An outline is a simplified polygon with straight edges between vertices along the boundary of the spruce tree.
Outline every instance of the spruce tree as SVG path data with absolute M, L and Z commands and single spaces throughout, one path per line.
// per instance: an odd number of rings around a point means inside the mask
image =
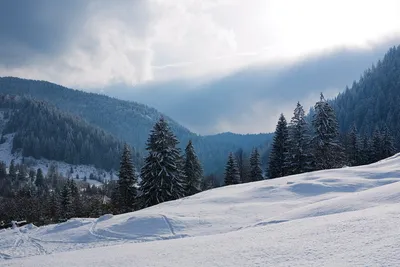
M 360 164 L 363 165 L 371 163 L 372 157 L 372 153 L 371 140 L 366 136 L 365 135 L 362 139 L 362 143 L 360 149 Z
M 185 158 L 184 171 L 186 178 L 185 189 L 186 187 L 186 196 L 189 196 L 197 193 L 201 191 L 201 190 L 200 186 L 203 179 L 203 170 L 201 166 L 200 162 L 196 154 L 191 140 L 190 140 L 185 150 Z
M 382 159 L 383 159 L 382 146 L 383 146 L 382 141 L 382 137 L 381 132 L 377 129 L 375 129 L 372 139 L 372 153 L 371 162 L 376 162 Z
M 119 212 L 123 213 L 130 212 L 134 209 L 134 205 L 137 194 L 136 183 L 137 185 L 137 178 L 135 169 L 132 162 L 131 153 L 129 148 L 127 144 L 125 144 L 123 152 L 120 163 L 119 178 L 117 186 L 119 200 L 118 201 L 118 205 Z
M 238 184 L 240 183 L 240 173 L 235 158 L 232 153 L 230 153 L 228 159 L 225 170 L 225 180 L 224 178 L 225 185 L 229 185 Z
M 268 171 L 268 177 L 271 178 L 282 177 L 288 174 L 287 167 L 288 145 L 289 147 L 288 132 L 287 123 L 285 118 L 283 114 L 281 114 L 279 119 L 277 125 L 273 140 L 272 147 L 269 158 Z
M 15 164 L 15 160 L 13 158 L 10 163 L 9 170 L 9 175 L 12 181 L 13 180 L 15 181 L 17 177 L 17 172 Z
M 359 139 L 357 134 L 357 130 L 355 125 L 354 124 L 349 134 L 348 139 L 346 150 L 348 159 L 350 166 L 356 166 L 360 164 L 361 162 L 360 158 Z
M 339 134 L 339 128 L 335 113 L 332 107 L 325 99 L 321 92 L 320 100 L 314 105 L 315 112 L 312 123 L 315 134 L 312 140 L 313 148 L 313 155 L 316 169 L 318 170 L 335 168 L 343 166 L 343 149 L 338 140 Z
M 161 118 L 154 126 L 147 141 L 148 156 L 145 159 L 145 163 L 141 170 L 141 177 L 142 179 L 140 185 L 142 207 L 148 207 L 167 201 L 178 199 L 185 196 L 185 188 L 184 173 L 182 169 L 180 169 L 181 162 L 180 155 L 180 151 L 177 147 L 179 142 L 170 129 L 165 119 Z
M 394 155 L 395 151 L 394 142 L 393 136 L 390 133 L 389 129 L 385 126 L 382 131 L 382 141 L 381 139 L 382 145 L 382 159 L 387 158 L 393 155 Z
M 294 111 L 294 114 L 288 127 L 288 147 L 286 160 L 287 174 L 297 174 L 306 172 L 312 170 L 311 163 L 312 160 L 310 152 L 310 141 L 311 141 L 309 133 L 308 125 L 305 118 L 305 113 L 302 105 L 298 102 L 296 107 Z
M 254 148 L 251 155 L 250 160 L 250 180 L 251 182 L 263 180 L 263 176 L 262 172 L 260 159 L 260 155 L 257 148 Z
M 63 216 L 66 219 L 72 218 L 74 213 L 73 206 L 73 198 L 70 185 L 69 180 L 64 184 L 61 195 L 61 205 Z

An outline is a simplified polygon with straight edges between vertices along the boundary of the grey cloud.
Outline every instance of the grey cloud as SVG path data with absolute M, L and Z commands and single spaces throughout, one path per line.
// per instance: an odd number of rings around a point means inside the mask
M 148 30 L 149 8 L 146 0 L 132 0 L 119 2 L 103 0 L 90 0 L 86 1 L 78 0 L 14 0 L 10 1 L 4 0 L 0 0 L 0 65 L 13 68 L 26 65 L 40 59 L 56 57 L 61 55 L 68 50 L 80 36 L 84 30 L 86 21 L 94 16 L 101 16 L 105 18 L 113 17 L 121 23 L 125 23 L 132 33 L 141 38 L 145 35 Z M 97 44 L 95 39 L 91 39 L 88 33 L 81 42 L 80 47 L 87 51 L 96 49 Z
M 53 55 L 60 52 L 67 47 L 74 32 L 78 31 L 83 18 L 83 14 L 87 8 L 87 2 L 78 0 L 38 0 L 34 1 L 26 0 L 11 0 L 13 1 L 2 0 L 0 3 L 0 54 L 1 60 L 0 64 L 13 66 L 24 64 L 33 58 L 36 54 L 44 54 Z
M 399 40 L 391 40 L 381 44 L 370 50 L 343 49 L 330 53 L 305 59 L 293 65 L 281 66 L 269 66 L 248 68 L 222 78 L 205 83 L 199 86 L 193 86 L 190 81 L 177 81 L 155 84 L 149 84 L 133 88 L 121 86 L 115 86 L 105 91 L 118 97 L 127 98 L 153 106 L 193 130 L 205 134 L 215 132 L 221 120 L 229 122 L 229 131 L 242 131 L 239 126 L 253 120 L 254 124 L 262 125 L 263 131 L 272 131 L 280 112 L 291 112 L 298 100 L 310 105 L 310 96 L 318 97 L 318 92 L 332 92 L 337 93 L 345 89 L 346 85 L 351 86 L 352 82 L 358 79 L 365 70 L 382 57 L 391 45 L 395 44 Z M 256 111 L 250 110 L 257 103 L 266 106 Z

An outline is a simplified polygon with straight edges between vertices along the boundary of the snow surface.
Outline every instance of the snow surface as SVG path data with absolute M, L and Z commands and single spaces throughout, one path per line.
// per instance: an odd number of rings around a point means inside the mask
M 209 190 L 187 198 L 161 204 L 144 210 L 116 216 L 105 215 L 97 219 L 72 219 L 64 223 L 36 228 L 31 225 L 15 229 L 0 230 L 0 266 L 137 266 L 347 266 L 400 266 L 400 153 L 390 158 L 368 166 L 323 171 Z
M 97 185 L 101 185 L 102 183 L 96 180 L 90 180 L 89 178 L 91 173 L 98 177 L 100 177 L 106 181 L 112 179 L 117 179 L 116 173 L 115 171 L 111 173 L 104 170 L 98 169 L 93 166 L 83 165 L 76 165 L 70 164 L 63 162 L 44 159 L 37 160 L 31 157 L 25 157 L 25 162 L 29 162 L 29 167 L 36 169 L 41 168 L 45 175 L 48 171 L 49 167 L 54 163 L 57 167 L 58 171 L 66 177 L 69 175 L 71 166 L 74 172 L 69 176 L 75 179 L 78 173 L 79 180 L 83 180 L 86 175 L 87 179 L 87 182 L 91 184 Z M 3 136 L 6 141 L 0 145 L 0 161 L 4 161 L 8 167 L 12 159 L 14 159 L 15 163 L 21 163 L 22 158 L 21 153 L 12 153 L 12 149 L 13 139 L 15 134 L 8 134 Z

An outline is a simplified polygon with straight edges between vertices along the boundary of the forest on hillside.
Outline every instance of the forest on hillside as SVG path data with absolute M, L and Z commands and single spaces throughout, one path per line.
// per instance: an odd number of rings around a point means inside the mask
M 354 126 L 358 129 L 359 133 L 372 136 L 375 131 L 380 131 L 387 127 L 394 137 L 396 150 L 400 149 L 400 107 L 398 103 L 400 102 L 400 46 L 396 47 L 392 47 L 386 54 L 382 60 L 380 60 L 370 68 L 366 70 L 358 81 L 354 81 L 351 87 L 347 87 L 344 92 L 340 94 L 331 102 L 336 112 L 341 132 L 349 131 Z
M 267 159 L 267 152 L 269 144 L 272 139 L 272 134 L 244 135 L 225 133 L 217 135 L 205 136 L 196 135 L 166 116 L 154 109 L 135 102 L 125 101 L 102 95 L 75 90 L 71 89 L 48 82 L 22 79 L 10 77 L 0 77 L 0 93 L 26 97 L 46 102 L 56 107 L 65 113 L 68 113 L 78 117 L 112 135 L 117 139 L 127 143 L 134 147 L 136 151 L 143 155 L 147 138 L 152 127 L 160 117 L 164 117 L 168 122 L 172 130 L 176 135 L 181 143 L 178 146 L 183 149 L 186 143 L 191 140 L 197 149 L 199 157 L 204 166 L 205 172 L 209 174 L 214 173 L 223 174 L 222 170 L 225 159 L 225 155 L 232 151 L 237 151 L 242 150 L 249 155 L 254 145 L 263 150 L 264 159 Z
M 43 102 L 5 95 L 0 96 L 0 106 L 5 124 L 2 135 L 15 133 L 13 140 L 13 152 L 21 152 L 23 157 L 32 157 L 36 159 L 44 158 L 74 164 L 90 165 L 107 170 L 117 169 L 119 161 L 118 159 L 123 143 L 98 128 L 92 126 L 83 121 L 79 118 L 62 112 L 53 106 Z

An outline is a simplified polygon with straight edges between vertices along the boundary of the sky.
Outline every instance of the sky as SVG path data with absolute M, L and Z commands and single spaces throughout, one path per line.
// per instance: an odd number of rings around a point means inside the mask
M 124 97 L 129 96 L 136 100 L 160 109 L 194 131 L 205 134 L 227 131 L 244 133 L 272 131 L 280 112 L 288 113 L 289 107 L 300 101 L 309 104 L 311 98 L 323 91 L 334 96 L 383 54 L 400 34 L 400 2 L 396 0 L 371 1 L 367 0 L 247 0 L 124 0 L 118 1 L 96 0 L 36 0 L 0 0 L 0 76 L 14 76 L 51 81 L 66 86 Z M 285 77 L 286 72 L 320 60 L 337 71 L 336 82 L 318 83 L 318 89 L 290 88 L 297 97 L 289 100 L 278 98 L 276 92 L 282 91 L 275 77 Z M 265 83 L 265 94 L 249 97 L 251 89 L 243 83 L 242 87 L 234 89 L 235 98 L 230 97 L 230 106 L 237 107 L 244 98 L 249 111 L 245 114 L 238 109 L 231 116 L 222 108 L 211 108 L 212 113 L 205 111 L 210 105 L 198 106 L 192 110 L 188 109 L 184 113 L 177 104 L 187 100 L 196 101 L 195 96 L 218 105 L 227 103 L 212 100 L 223 98 L 222 92 L 232 94 L 226 88 L 221 86 L 221 80 L 231 79 L 253 71 L 261 83 Z M 351 70 L 342 72 L 344 62 L 339 62 L 334 55 L 345 55 L 347 59 L 355 57 Z M 330 75 L 318 72 L 318 66 L 314 66 L 315 75 L 325 77 Z M 259 121 L 267 111 L 270 115 L 263 124 Z M 159 96 L 170 95 L 170 103 Z M 289 78 L 303 80 L 299 75 Z

